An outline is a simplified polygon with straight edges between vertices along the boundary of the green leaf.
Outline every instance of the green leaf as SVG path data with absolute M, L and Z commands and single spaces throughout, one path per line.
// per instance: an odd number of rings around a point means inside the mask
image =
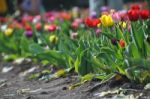
M 138 49 L 134 43 L 132 43 L 128 45 L 130 46 L 128 47 L 129 49 L 128 50 L 131 58 L 132 57 L 136 59 L 142 58 L 141 57 L 139 53 L 139 50 Z
M 85 75 L 81 78 L 81 82 L 90 81 L 94 78 L 95 75 L 90 73 L 91 74 L 87 74 Z
M 142 25 L 137 22 L 133 22 L 131 23 L 132 27 L 132 33 L 131 31 L 132 36 L 132 40 L 133 39 L 135 44 L 138 49 L 141 56 L 141 57 L 145 58 L 146 56 L 144 55 L 146 55 L 145 51 L 144 40 L 144 32 L 142 28 Z
M 35 44 L 31 44 L 29 47 L 30 52 L 35 55 L 40 54 L 38 53 L 43 53 L 44 51 L 43 47 L 39 46 L 41 45 Z

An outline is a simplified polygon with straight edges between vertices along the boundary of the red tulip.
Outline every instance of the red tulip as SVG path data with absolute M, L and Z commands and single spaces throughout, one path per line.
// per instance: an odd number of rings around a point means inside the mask
M 90 18 L 86 18 L 85 20 L 85 24 L 89 27 L 92 27 L 92 20 Z
M 119 44 L 123 49 L 125 46 L 125 41 L 121 39 L 119 42 Z
M 140 10 L 140 6 L 137 4 L 135 4 L 131 6 L 131 9 L 134 10 Z
M 36 28 L 39 32 L 42 28 L 42 27 L 41 23 L 38 23 L 36 24 Z
M 0 18 L 0 22 L 3 23 L 7 22 L 7 18 L 1 17 Z
M 31 26 L 27 25 L 25 27 L 26 32 L 27 31 L 32 31 L 32 30 Z
M 150 18 L 150 11 L 148 10 L 141 10 L 140 13 L 141 19 L 146 19 Z
M 138 10 L 129 10 L 128 12 L 128 16 L 130 21 L 137 21 L 140 17 L 139 13 L 141 12 Z
M 94 19 L 92 20 L 93 22 L 93 27 L 97 27 L 98 24 L 100 24 L 100 20 L 98 19 Z
M 89 27 L 97 27 L 98 24 L 100 24 L 100 20 L 99 19 L 95 19 L 87 18 L 85 20 L 85 24 Z

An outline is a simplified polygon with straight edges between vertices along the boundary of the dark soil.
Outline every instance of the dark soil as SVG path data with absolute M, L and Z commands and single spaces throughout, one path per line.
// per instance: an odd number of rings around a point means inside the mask
M 78 81 L 77 77 L 74 75 L 62 78 L 54 79 L 49 81 L 29 80 L 26 79 L 26 76 L 21 76 L 22 72 L 23 72 L 28 69 L 32 66 L 39 66 L 31 63 L 25 63 L 18 65 L 11 63 L 1 63 L 0 66 L 0 72 L 4 66 L 13 66 L 14 68 L 10 71 L 6 73 L 0 73 L 0 99 L 104 99 L 108 98 L 115 99 L 132 99 L 136 98 L 143 99 L 150 99 L 150 91 L 146 90 L 143 90 L 143 86 L 141 85 L 136 85 L 132 84 L 129 82 L 120 82 L 111 81 L 107 83 L 103 84 L 100 85 L 100 81 L 96 81 L 96 80 L 89 82 L 87 82 L 84 84 L 75 88 L 75 89 L 70 90 L 67 88 Z M 114 91 L 117 90 L 121 87 L 127 89 L 116 92 Z M 106 92 L 107 90 L 107 94 L 103 95 L 100 93 L 105 91 Z

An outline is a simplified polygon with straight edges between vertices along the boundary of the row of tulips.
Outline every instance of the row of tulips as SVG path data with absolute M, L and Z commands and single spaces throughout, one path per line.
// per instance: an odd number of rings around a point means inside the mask
M 120 74 L 125 76 L 132 81 L 140 83 L 147 83 L 150 79 L 150 59 L 149 61 L 150 55 L 150 10 L 142 10 L 137 6 L 133 6 L 128 12 L 123 11 L 117 12 L 113 10 L 107 12 L 103 12 L 100 18 L 91 18 L 91 17 L 83 19 L 84 18 L 72 18 L 70 14 L 65 12 L 60 13 L 52 12 L 32 17 L 33 16 L 24 16 L 21 20 L 17 20 L 14 18 L 0 18 L 1 23 L 0 42 L 0 52 L 6 55 L 10 55 L 14 54 L 19 57 L 28 57 L 43 62 L 47 61 L 51 65 L 72 70 L 74 70 L 79 76 L 92 75 L 92 77 L 103 80 L 106 80 L 116 75 Z

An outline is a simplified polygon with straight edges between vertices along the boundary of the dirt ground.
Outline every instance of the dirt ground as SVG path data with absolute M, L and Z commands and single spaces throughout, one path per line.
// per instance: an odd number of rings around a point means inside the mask
M 94 81 L 88 82 L 74 89 L 70 90 L 68 90 L 68 87 L 78 81 L 76 76 L 65 77 L 63 78 L 54 79 L 47 82 L 48 81 L 30 80 L 26 80 L 26 77 L 24 76 L 20 76 L 23 71 L 30 68 L 29 64 L 21 64 L 17 66 L 13 66 L 14 68 L 10 71 L 6 73 L 4 73 L 0 72 L 0 95 L 0 99 L 150 99 L 150 91 L 146 90 L 146 91 L 142 89 L 142 86 L 139 86 L 139 89 L 134 89 L 126 90 L 125 95 L 120 95 L 120 93 L 121 92 L 117 91 L 120 87 L 120 86 L 124 86 L 126 87 L 132 85 L 126 83 L 117 85 L 119 83 L 114 83 L 115 85 L 113 88 L 108 85 L 100 86 L 96 89 L 92 91 L 87 91 L 91 88 L 99 84 L 101 82 L 97 81 Z M 15 65 L 12 63 L 1 63 L 0 66 L 0 71 L 6 66 L 10 66 Z M 107 92 L 107 93 L 104 92 L 108 91 Z M 27 67 L 29 68 L 24 68 Z

